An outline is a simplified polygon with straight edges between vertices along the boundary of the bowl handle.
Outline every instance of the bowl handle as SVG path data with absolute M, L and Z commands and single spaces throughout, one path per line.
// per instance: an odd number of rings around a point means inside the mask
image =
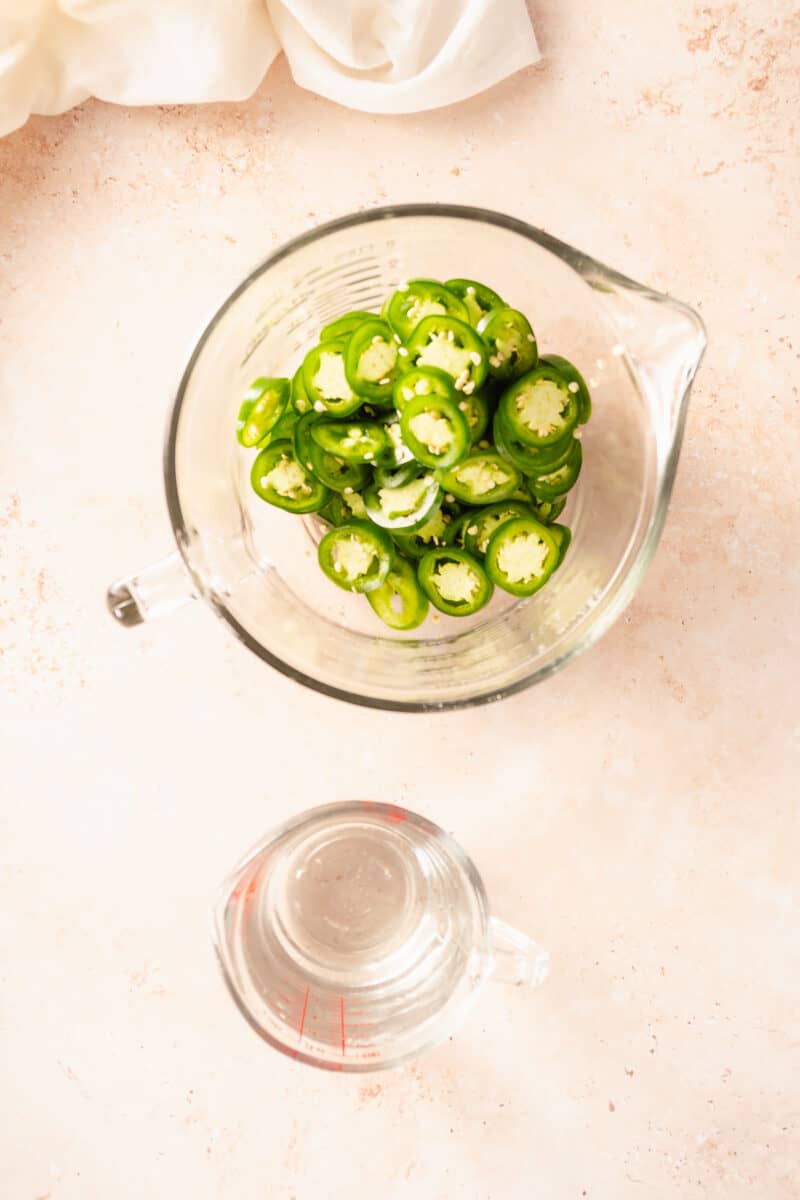
M 178 551 L 132 575 L 127 576 L 117 581 L 108 589 L 106 597 L 109 611 L 119 624 L 129 628 L 174 612 L 199 595 Z
M 491 917 L 489 922 L 490 966 L 489 978 L 498 982 L 537 987 L 543 983 L 549 972 L 550 957 L 547 952 L 530 938 L 498 918 Z

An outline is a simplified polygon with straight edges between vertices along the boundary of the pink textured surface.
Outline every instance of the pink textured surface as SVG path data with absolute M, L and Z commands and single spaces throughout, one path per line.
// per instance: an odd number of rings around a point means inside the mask
M 338 1195 L 480 1200 L 670 1200 L 675 1196 L 785 1200 L 798 1195 L 798 683 L 798 262 L 795 213 L 800 180 L 797 140 L 800 13 L 762 0 L 698 8 L 683 0 L 635 6 L 611 0 L 600 19 L 573 0 L 536 13 L 545 62 L 461 107 L 409 118 L 374 118 L 346 111 L 293 88 L 281 63 L 246 105 L 127 111 L 93 103 L 0 141 L 0 635 L 2 794 L 0 845 L 0 1074 L 6 1083 L 0 1157 L 8 1200 L 256 1197 L 302 1200 Z M 702 310 L 712 342 L 694 393 L 675 496 L 660 551 L 634 605 L 597 648 L 548 684 L 496 707 L 444 717 L 399 717 L 351 709 L 299 689 L 247 655 L 199 605 L 167 623 L 124 634 L 103 613 L 106 583 L 170 548 L 160 477 L 160 443 L 171 388 L 202 319 L 257 258 L 314 222 L 374 203 L 418 199 L 473 202 L 514 212 Z M 227 1001 L 209 951 L 204 910 L 221 873 L 268 826 L 314 800 L 376 796 L 424 810 L 457 835 L 481 866 L 499 912 L 553 950 L 554 974 L 541 992 L 492 990 L 458 1037 L 408 1069 L 369 1079 L 322 1076 L 283 1061 L 257 1041 Z

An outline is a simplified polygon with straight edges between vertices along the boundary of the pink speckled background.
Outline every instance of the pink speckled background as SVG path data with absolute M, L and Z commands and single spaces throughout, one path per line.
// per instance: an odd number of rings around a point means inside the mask
M 294 88 L 281 61 L 246 105 L 126 110 L 91 103 L 56 120 L 36 120 L 0 144 L 0 788 L 0 1038 L 2 1195 L 10 1200 L 374 1196 L 423 1200 L 673 1200 L 790 1200 L 800 1193 L 800 1042 L 798 904 L 798 561 L 798 254 L 800 13 L 792 3 L 711 4 L 534 4 L 544 62 L 454 110 L 383 119 L 346 111 Z M 126 635 L 104 615 L 105 584 L 170 547 L 160 476 L 161 437 L 171 388 L 202 318 L 259 257 L 316 221 L 388 200 L 454 200 L 507 209 L 701 309 L 712 341 L 692 401 L 678 483 L 662 544 L 636 602 L 596 649 L 540 689 L 484 710 L 426 719 L 354 710 L 301 690 L 248 656 L 199 605 L 165 623 Z M 255 1040 L 222 991 L 208 943 L 204 909 L 222 872 L 269 825 L 314 800 L 370 794 L 423 809 L 458 836 L 480 864 L 498 911 L 553 949 L 553 977 L 541 992 L 489 991 L 464 1031 L 416 1065 L 370 1079 L 320 1076 L 281 1059 Z M 387 771 L 386 748 L 393 737 L 404 744 Z

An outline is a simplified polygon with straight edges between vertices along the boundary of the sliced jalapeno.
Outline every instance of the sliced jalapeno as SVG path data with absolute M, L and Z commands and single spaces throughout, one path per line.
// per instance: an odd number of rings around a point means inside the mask
M 341 342 L 330 340 L 321 343 L 311 349 L 303 362 L 303 382 L 314 411 L 318 413 L 327 412 L 333 415 L 346 416 L 356 411 L 363 402 L 362 398 L 354 393 L 347 379 L 345 369 L 345 353 Z
M 368 519 L 362 496 L 359 492 L 346 488 L 340 493 L 334 491 L 320 515 L 325 516 L 333 526 L 338 526 L 349 522 L 354 518 L 364 520 Z
M 254 461 L 251 470 L 251 483 L 255 491 L 262 499 L 275 506 L 294 513 L 309 513 L 319 511 L 326 503 L 330 494 L 327 488 L 296 460 L 291 442 L 287 440 L 274 443 L 259 452 Z
M 479 511 L 470 514 L 470 520 L 465 524 L 464 547 L 479 559 L 484 557 L 490 539 L 496 529 L 508 521 L 516 518 L 530 516 L 531 508 L 523 502 L 510 500 L 489 506 Z
M 434 514 L 441 502 L 441 488 L 431 472 L 426 472 L 403 486 L 389 488 L 374 484 L 364 492 L 364 500 L 369 518 L 379 527 L 393 531 L 414 531 L 422 527 Z
M 454 616 L 468 616 L 478 611 L 488 603 L 493 591 L 492 583 L 481 565 L 467 552 L 454 547 L 428 551 L 417 566 L 419 583 L 434 606 L 444 613 Z
M 420 626 L 427 615 L 429 604 L 427 597 L 419 585 L 416 573 L 412 565 L 401 557 L 397 556 L 384 581 L 379 587 L 368 592 L 367 599 L 375 612 L 388 627 L 398 630 L 409 630 Z
M 459 407 L 466 417 L 473 445 L 481 440 L 488 426 L 491 411 L 489 398 L 485 388 L 468 395 L 462 395 L 458 402 Z
M 456 400 L 445 396 L 417 395 L 405 405 L 400 417 L 400 423 L 403 440 L 417 460 L 425 466 L 448 468 L 462 460 L 468 452 L 470 444 L 470 432 L 466 417 L 460 409 Z
M 300 418 L 299 414 L 290 403 L 284 413 L 271 432 L 270 436 L 272 441 L 285 440 L 292 440 L 294 427 Z
M 345 354 L 345 369 L 347 381 L 354 392 L 369 399 L 373 403 L 391 402 L 398 357 L 398 347 L 388 323 L 376 317 L 357 326 L 350 335 Z
M 572 434 L 552 445 L 537 448 L 523 444 L 510 433 L 502 412 L 498 410 L 495 414 L 493 425 L 493 438 L 497 451 L 513 463 L 525 476 L 543 474 L 556 469 L 568 460 L 574 438 Z
M 477 333 L 465 321 L 449 316 L 429 316 L 422 319 L 410 335 L 404 347 L 407 351 L 405 362 L 408 367 L 433 367 L 444 371 L 453 378 L 455 389 L 467 395 L 473 394 L 486 379 L 488 367 L 485 344 Z
M 309 448 L 309 459 L 312 465 L 311 469 L 316 477 L 331 490 L 342 492 L 347 486 L 355 491 L 361 491 L 368 481 L 368 467 L 364 464 L 345 460 L 323 450 L 312 438 Z
M 375 319 L 376 314 L 361 310 L 354 310 L 334 319 L 322 328 L 319 336 L 320 342 L 347 339 L 362 322 Z
M 394 400 L 397 410 L 401 413 L 406 404 L 417 396 L 440 396 L 451 399 L 458 399 L 452 376 L 437 368 L 415 367 L 398 376 L 393 389 Z
M 563 511 L 567 502 L 567 497 L 565 495 L 552 500 L 541 500 L 543 501 L 532 500 L 531 505 L 532 510 L 537 519 L 546 524 L 551 525 L 556 521 Z
M 321 449 L 347 462 L 364 463 L 374 463 L 388 449 L 389 440 L 384 427 L 377 422 L 359 421 L 334 421 L 321 419 L 310 427 L 311 437 Z
M 490 372 L 495 378 L 503 380 L 515 380 L 536 366 L 538 354 L 535 336 L 527 318 L 520 311 L 504 306 L 489 313 L 479 322 L 478 329 L 489 348 L 488 363 Z
M 413 461 L 413 456 L 410 450 L 404 443 L 398 414 L 394 412 L 381 421 L 384 426 L 388 439 L 389 445 L 382 457 L 381 466 L 387 469 L 393 469 Z
M 297 369 L 292 379 L 291 386 L 291 402 L 294 409 L 301 415 L 305 414 L 312 411 L 313 406 L 306 389 L 303 374 L 303 363 Z
M 444 285 L 436 280 L 424 279 L 415 279 L 401 286 L 388 300 L 384 308 L 384 316 L 401 341 L 406 341 L 412 332 L 424 318 L 435 315 L 456 317 L 466 321 L 469 314 L 464 303 Z
M 308 471 L 313 471 L 312 450 L 315 444 L 311 437 L 310 428 L 320 417 L 312 411 L 301 416 L 293 427 L 292 438 L 295 457 L 302 466 Z
M 393 538 L 401 550 L 410 558 L 418 560 L 430 549 L 448 542 L 448 533 L 452 520 L 440 507 L 427 522 L 415 531 L 406 533 L 400 532 L 393 533 Z
M 448 471 L 437 471 L 436 476 L 443 488 L 457 499 L 469 504 L 482 506 L 506 499 L 518 488 L 521 482 L 521 475 L 514 465 L 493 451 L 475 451 Z
M 407 462 L 402 464 L 398 467 L 388 467 L 381 465 L 375 468 L 374 481 L 378 486 L 391 488 L 402 486 L 422 474 L 422 467 L 412 458 Z
M 467 530 L 473 521 L 474 511 L 468 509 L 452 518 L 446 529 L 444 540 L 446 545 L 466 550 L 466 542 Z
M 242 402 L 237 416 L 236 427 L 236 436 L 239 444 L 245 446 L 246 444 L 243 440 L 243 434 L 255 401 L 246 399 Z M 267 431 L 257 442 L 253 443 L 258 449 L 267 446 L 272 439 L 271 431 Z M 247 448 L 251 448 L 248 444 Z
M 290 381 L 285 378 L 259 378 L 252 383 L 240 408 L 237 426 L 237 437 L 242 445 L 249 448 L 262 444 L 266 435 L 270 433 L 283 414 L 289 401 L 290 393 Z
M 503 301 L 497 293 L 487 286 L 477 281 L 468 279 L 453 279 L 446 281 L 445 286 L 462 300 L 466 307 L 470 323 L 476 327 L 481 319 L 494 309 L 504 307 Z
M 590 419 L 592 412 L 592 405 L 591 396 L 587 385 L 583 377 L 576 367 L 568 360 L 561 356 L 551 354 L 540 358 L 540 364 L 552 366 L 567 382 L 568 390 L 577 396 L 579 412 L 578 419 L 578 424 L 586 424 Z
M 568 382 L 552 366 L 544 365 L 530 371 L 508 387 L 500 399 L 498 411 L 511 435 L 527 446 L 541 448 L 562 441 L 576 426 L 579 413 L 577 396 L 569 390 Z
M 564 559 L 570 544 L 572 535 L 569 527 L 558 524 L 550 524 L 549 529 L 558 542 L 559 550 L 559 558 L 556 567 L 560 566 Z
M 391 540 L 385 533 L 368 522 L 354 520 L 329 531 L 322 539 L 318 548 L 318 561 L 326 576 L 344 590 L 362 593 L 369 592 L 381 586 L 387 577 L 393 563 L 394 553 Z
M 542 524 L 531 517 L 521 517 L 502 524 L 490 538 L 486 551 L 484 563 L 489 578 L 498 586 L 515 596 L 528 596 L 533 594 L 545 584 L 560 562 L 560 539 L 553 534 L 551 528 Z
M 580 440 L 574 439 L 568 460 L 561 466 L 553 472 L 530 478 L 531 491 L 536 500 L 553 500 L 566 494 L 574 485 L 580 473 L 582 465 L 582 448 Z

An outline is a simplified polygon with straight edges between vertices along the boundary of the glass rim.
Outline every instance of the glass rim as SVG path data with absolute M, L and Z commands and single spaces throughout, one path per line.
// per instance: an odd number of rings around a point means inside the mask
M 507 698 L 549 678 L 596 643 L 624 611 L 641 583 L 660 539 L 674 483 L 683 437 L 692 381 L 685 387 L 674 422 L 671 447 L 659 474 L 655 505 L 643 540 L 615 594 L 577 640 L 555 659 L 506 685 L 444 700 L 402 700 L 368 695 L 322 681 L 284 661 L 250 634 L 217 596 L 209 593 L 204 581 L 191 562 L 191 540 L 182 509 L 175 470 L 175 455 L 181 412 L 196 363 L 212 334 L 236 301 L 264 273 L 299 250 L 336 232 L 386 219 L 410 217 L 445 217 L 492 225 L 516 233 L 555 255 L 581 277 L 594 270 L 626 289 L 662 302 L 691 317 L 704 336 L 704 325 L 698 313 L 689 306 L 636 281 L 522 219 L 482 207 L 443 203 L 409 203 L 375 207 L 327 221 L 285 242 L 263 260 L 234 288 L 206 323 L 182 372 L 168 422 L 163 454 L 164 479 L 168 513 L 179 552 L 199 594 L 251 652 L 286 677 L 323 695 L 370 709 L 398 712 L 421 713 L 464 709 Z
M 278 1039 L 261 1025 L 244 1002 L 228 968 L 220 917 L 239 878 L 249 865 L 272 843 L 324 815 L 335 816 L 357 815 L 363 808 L 382 813 L 391 819 L 400 811 L 428 829 L 431 836 L 443 844 L 464 871 L 474 890 L 481 916 L 485 953 L 481 985 L 487 981 L 488 966 L 490 907 L 483 879 L 473 861 L 458 841 L 434 821 L 404 806 L 379 801 L 359 800 L 346 800 L 317 805 L 297 813 L 272 829 L 253 845 L 227 874 L 217 891 L 215 900 L 209 911 L 211 938 L 218 965 L 225 985 L 238 1010 L 260 1039 L 289 1059 L 324 1070 L 352 1074 L 372 1073 L 397 1067 L 445 1041 L 480 989 L 480 985 L 473 988 L 472 996 L 468 995 L 452 1023 L 434 1033 L 418 1046 L 399 1055 L 380 1061 L 342 1063 L 328 1062 Z

